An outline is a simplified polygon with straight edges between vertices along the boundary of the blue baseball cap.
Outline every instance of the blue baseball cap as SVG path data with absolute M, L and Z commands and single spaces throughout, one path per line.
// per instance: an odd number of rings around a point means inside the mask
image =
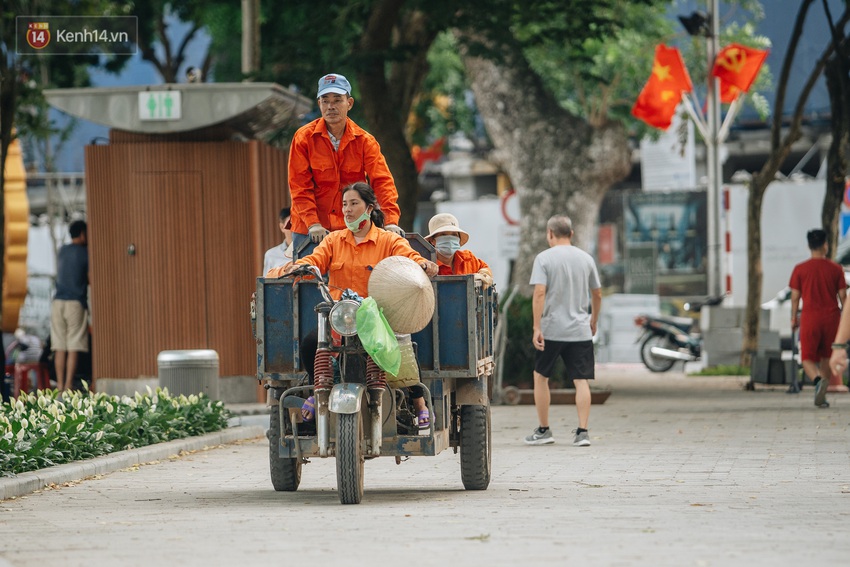
M 343 75 L 331 73 L 333 74 L 328 74 L 319 79 L 317 98 L 318 98 L 325 94 L 330 93 L 344 94 L 351 95 L 351 86 L 348 80 Z

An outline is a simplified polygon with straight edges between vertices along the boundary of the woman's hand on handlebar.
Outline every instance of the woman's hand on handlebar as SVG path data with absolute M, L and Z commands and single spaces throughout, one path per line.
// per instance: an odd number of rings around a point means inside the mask
M 292 275 L 298 277 L 306 277 L 314 275 L 313 266 L 309 264 L 299 264 L 294 262 L 290 262 L 283 267 L 284 268 L 283 275 Z

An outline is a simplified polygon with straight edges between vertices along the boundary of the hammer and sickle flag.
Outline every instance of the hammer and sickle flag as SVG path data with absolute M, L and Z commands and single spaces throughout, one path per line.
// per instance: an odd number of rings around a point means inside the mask
M 723 48 L 717 56 L 712 71 L 712 75 L 719 78 L 721 82 L 721 91 L 723 95 L 723 102 L 732 102 L 728 99 L 733 92 L 735 96 L 731 96 L 732 101 L 737 95 L 736 89 L 746 93 L 756 78 L 763 63 L 769 51 L 750 48 L 734 43 Z M 730 90 L 729 85 L 736 88 Z
M 652 73 L 648 81 L 639 95 L 631 111 L 632 115 L 653 127 L 665 130 L 669 128 L 676 109 L 682 98 L 682 92 L 689 92 L 693 90 L 692 83 L 679 51 L 674 47 L 668 47 L 662 44 L 656 47 Z

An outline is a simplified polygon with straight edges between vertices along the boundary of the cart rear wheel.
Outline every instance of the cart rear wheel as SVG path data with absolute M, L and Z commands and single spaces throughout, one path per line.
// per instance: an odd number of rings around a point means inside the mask
M 486 490 L 489 485 L 491 474 L 491 439 L 490 406 L 474 405 L 461 406 L 460 415 L 460 454 L 462 482 L 466 490 Z
M 336 444 L 336 462 L 337 482 L 340 501 L 343 504 L 357 504 L 361 502 L 364 490 L 364 465 L 363 442 L 364 438 L 361 413 L 354 414 L 339 414 Z
M 301 463 L 295 458 L 283 458 L 279 456 L 280 434 L 280 415 L 278 406 L 272 406 L 270 416 L 270 428 L 268 432 L 269 444 L 269 453 L 270 475 L 273 487 L 277 491 L 296 491 L 300 483 L 301 475 Z

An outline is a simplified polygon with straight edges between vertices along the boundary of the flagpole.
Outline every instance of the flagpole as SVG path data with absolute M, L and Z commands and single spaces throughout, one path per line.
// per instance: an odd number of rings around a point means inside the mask
M 708 69 L 707 116 L 708 137 L 707 141 L 707 176 L 708 248 L 707 252 L 708 266 L 708 295 L 720 295 L 722 278 L 720 256 L 720 246 L 719 199 L 722 182 L 722 170 L 719 153 L 720 145 L 719 135 L 720 123 L 720 99 L 719 80 L 710 73 L 719 50 L 719 0 L 709 0 L 711 24 L 707 40 Z
M 728 136 L 732 124 L 742 104 L 743 94 L 740 94 L 730 105 L 721 127 L 718 133 L 718 139 L 720 144 L 724 143 Z
M 703 140 L 708 140 L 709 137 L 706 125 L 701 115 L 698 114 L 688 96 L 683 96 L 682 102 L 687 113 L 694 123 Z
M 705 129 L 705 117 L 701 108 L 698 100 L 695 93 L 692 91 L 687 94 L 687 98 L 688 97 L 695 110 L 695 113 L 699 118 L 700 121 Z

